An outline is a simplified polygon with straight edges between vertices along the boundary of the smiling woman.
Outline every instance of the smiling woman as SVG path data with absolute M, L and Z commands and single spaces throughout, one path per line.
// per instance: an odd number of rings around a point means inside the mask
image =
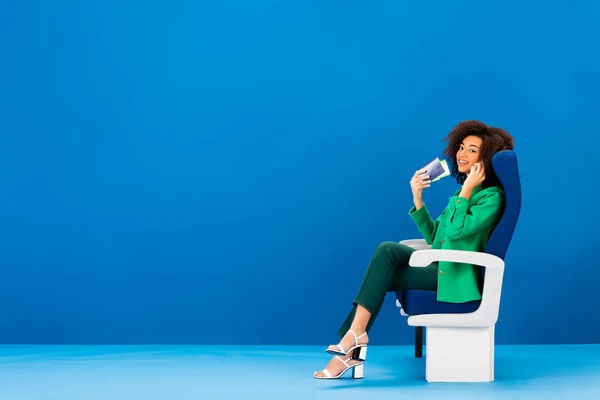
M 423 169 L 416 171 L 410 182 L 413 195 L 414 207 L 408 212 L 427 242 L 434 249 L 483 251 L 492 232 L 501 217 L 504 207 L 504 192 L 491 166 L 491 160 L 494 154 L 502 150 L 513 150 L 514 140 L 509 133 L 499 128 L 490 127 L 479 121 L 463 121 L 453 128 L 446 137 L 447 146 L 444 153 L 451 166 L 451 173 L 462 186 L 451 198 L 443 213 L 434 222 L 422 199 L 422 190 L 430 186 L 430 178 Z M 362 378 L 368 340 L 368 333 L 381 308 L 387 292 L 400 292 L 413 289 L 437 291 L 437 301 L 460 303 L 481 299 L 480 285 L 481 269 L 477 266 L 444 262 L 435 262 L 424 268 L 410 268 L 409 261 L 414 248 L 395 242 L 383 242 L 376 250 L 367 269 L 352 308 L 338 333 L 341 338 L 339 344 L 329 346 L 326 351 L 335 356 L 324 370 L 314 373 L 314 377 L 320 379 L 333 379 L 341 377 L 345 371 L 352 369 L 354 378 Z
M 506 149 L 513 149 L 515 144 L 514 140 L 510 134 L 501 128 L 490 127 L 480 121 L 472 120 L 470 121 L 464 121 L 455 126 L 448 134 L 446 138 L 447 146 L 444 154 L 448 159 L 451 168 L 451 172 L 459 184 L 463 184 L 467 178 L 467 175 L 477 163 L 482 162 L 483 168 L 487 171 L 485 180 L 483 183 L 484 187 L 497 186 L 499 182 L 491 167 L 491 160 L 493 155 L 497 152 Z

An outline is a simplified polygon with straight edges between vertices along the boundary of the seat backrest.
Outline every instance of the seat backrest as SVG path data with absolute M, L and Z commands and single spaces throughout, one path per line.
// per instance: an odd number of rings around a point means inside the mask
M 495 154 L 492 159 L 492 166 L 503 188 L 505 195 L 505 209 L 502 217 L 490 237 L 487 244 L 485 252 L 496 256 L 504 260 L 510 243 L 512 239 L 521 210 L 521 186 L 516 153 L 511 150 L 504 150 Z

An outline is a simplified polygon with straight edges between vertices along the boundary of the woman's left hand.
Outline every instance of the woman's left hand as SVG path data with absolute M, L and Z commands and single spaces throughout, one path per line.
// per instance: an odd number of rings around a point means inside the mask
M 483 162 L 479 162 L 471 167 L 470 172 L 463 185 L 464 186 L 470 189 L 473 189 L 481 184 L 485 179 L 485 168 Z

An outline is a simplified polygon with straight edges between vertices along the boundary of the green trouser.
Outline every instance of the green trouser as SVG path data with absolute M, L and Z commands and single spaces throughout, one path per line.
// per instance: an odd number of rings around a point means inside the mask
M 374 253 L 364 276 L 363 281 L 354 302 L 354 306 L 337 334 L 342 337 L 347 333 L 353 321 L 357 305 L 361 305 L 371 313 L 366 330 L 369 331 L 381 308 L 387 292 L 405 291 L 411 289 L 430 290 L 437 291 L 437 283 L 438 263 L 433 263 L 426 267 L 409 267 L 409 260 L 411 255 L 415 250 L 411 247 L 394 242 L 385 242 L 380 244 Z

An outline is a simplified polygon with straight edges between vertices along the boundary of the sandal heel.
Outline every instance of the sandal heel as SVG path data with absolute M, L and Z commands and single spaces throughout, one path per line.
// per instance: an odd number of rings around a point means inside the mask
M 362 379 L 364 376 L 364 364 L 360 364 L 353 367 L 353 371 L 352 375 L 353 379 Z
M 360 347 L 354 350 L 352 358 L 359 361 L 366 361 L 367 351 L 367 346 L 362 346 L 364 347 Z

